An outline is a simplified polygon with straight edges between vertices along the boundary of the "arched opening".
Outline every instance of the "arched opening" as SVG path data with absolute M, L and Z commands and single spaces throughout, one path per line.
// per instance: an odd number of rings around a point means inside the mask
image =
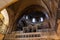
M 41 29 L 51 29 L 51 27 L 49 22 L 49 15 L 43 7 L 37 6 L 35 5 L 35 6 L 30 6 L 30 8 L 29 7 L 22 12 L 23 15 L 20 18 L 18 18 L 19 20 L 17 21 L 17 27 L 15 31 L 33 32 L 33 31 L 35 32 Z M 38 30 L 35 29 L 38 29 Z M 29 29 L 29 28 L 31 28 Z M 34 28 L 36 28 L 34 29 Z M 36 26 L 36 27 L 35 27 Z

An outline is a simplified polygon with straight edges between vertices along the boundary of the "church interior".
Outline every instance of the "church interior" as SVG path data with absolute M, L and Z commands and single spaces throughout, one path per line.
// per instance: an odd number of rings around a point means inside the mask
M 60 0 L 0 0 L 0 40 L 60 40 Z

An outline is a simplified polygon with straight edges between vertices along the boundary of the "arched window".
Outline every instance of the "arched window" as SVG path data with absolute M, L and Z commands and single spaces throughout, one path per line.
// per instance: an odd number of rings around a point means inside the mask
M 7 32 L 7 30 L 9 23 L 9 18 L 8 13 L 6 9 L 4 9 L 0 11 L 0 32 L 3 33 Z

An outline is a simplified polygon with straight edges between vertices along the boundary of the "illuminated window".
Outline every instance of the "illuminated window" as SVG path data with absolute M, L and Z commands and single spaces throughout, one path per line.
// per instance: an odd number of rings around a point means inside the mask
M 35 23 L 36 21 L 36 19 L 34 18 L 32 18 L 32 22 Z
M 1 33 L 5 33 L 7 30 L 7 29 L 9 22 L 9 18 L 8 13 L 6 9 L 2 9 L 4 10 L 1 10 L 0 15 L 0 19 L 3 23 L 0 27 L 0 31 Z

